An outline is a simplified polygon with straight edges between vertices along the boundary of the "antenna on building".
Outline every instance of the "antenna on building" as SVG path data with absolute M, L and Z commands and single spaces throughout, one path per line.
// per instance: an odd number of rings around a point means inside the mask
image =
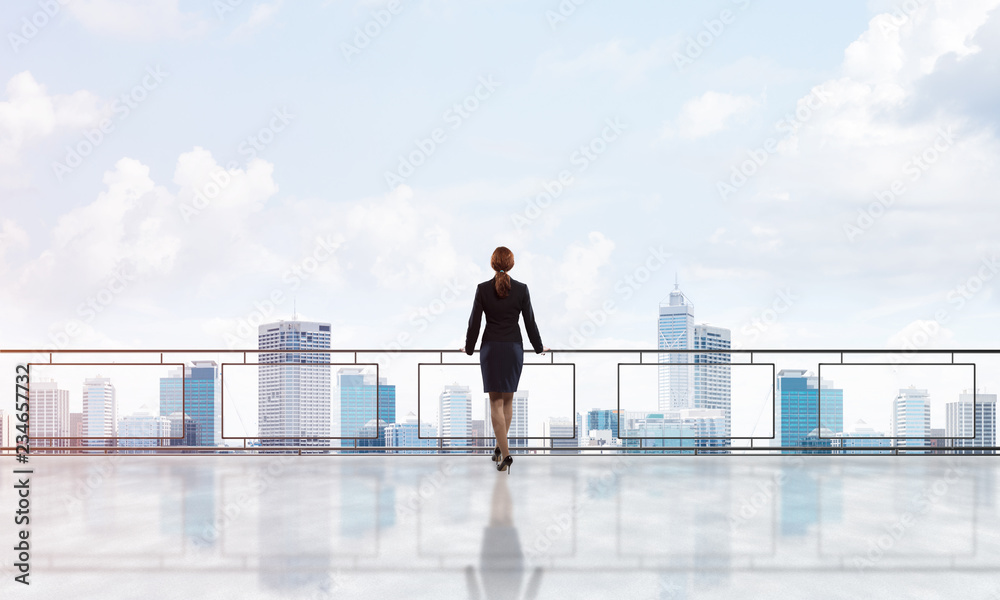
M 297 299 L 293 296 L 293 321 L 297 321 L 297 306 L 296 308 L 297 303 Z
M 679 290 L 679 281 L 678 274 L 675 270 L 675 290 Z

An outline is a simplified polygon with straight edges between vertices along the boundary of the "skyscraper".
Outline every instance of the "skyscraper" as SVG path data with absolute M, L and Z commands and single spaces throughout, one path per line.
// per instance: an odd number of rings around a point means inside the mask
M 471 392 L 469 387 L 456 384 L 445 386 L 439 397 L 439 413 L 440 433 L 441 437 L 464 437 L 471 436 Z M 471 440 L 459 440 L 444 440 L 444 446 L 469 446 Z
M 660 411 L 671 409 L 691 408 L 694 396 L 694 373 L 691 358 L 688 353 L 665 353 L 658 356 L 659 363 L 670 365 L 659 367 L 659 390 L 658 407 Z M 675 284 L 675 289 L 669 294 L 668 303 L 660 303 L 658 326 L 658 350 L 678 349 L 691 349 L 693 344 L 694 322 L 693 305 L 679 289 L 679 285 Z
M 618 431 L 619 425 L 618 410 L 610 409 L 592 409 L 587 413 L 586 426 L 586 431 L 610 431 L 610 439 L 614 440 L 618 439 Z
M 508 433 L 508 447 L 515 447 L 528 446 L 530 440 L 510 438 L 523 438 L 529 436 L 528 390 L 519 390 L 514 393 L 512 404 L 512 416 L 511 423 Z M 487 444 L 495 444 L 495 436 L 492 422 L 489 396 L 487 395 L 484 400 L 485 407 L 484 412 L 485 419 L 484 427 L 485 431 L 484 436 L 494 439 L 486 440 Z
M 702 353 L 669 353 L 659 354 L 659 363 L 666 365 L 659 367 L 659 380 L 658 409 L 661 413 L 668 410 L 691 409 L 721 410 L 725 417 L 725 426 L 719 436 L 726 437 L 731 436 L 731 355 L 727 352 L 706 352 Z M 694 306 L 675 283 L 675 288 L 670 294 L 666 303 L 661 303 L 659 309 L 658 336 L 658 350 L 729 350 L 731 346 L 731 330 L 706 324 L 694 324 Z M 704 440 L 697 445 L 730 446 L 729 440 Z
M 331 415 L 330 410 L 331 400 L 329 354 L 325 352 L 310 352 L 310 350 L 330 350 L 330 325 L 326 323 L 294 321 L 282 321 L 259 326 L 259 350 L 281 350 L 290 352 L 259 353 L 258 413 L 259 435 L 261 446 L 330 446 L 330 439 L 316 439 L 330 436 Z
M 41 447 L 67 447 L 71 444 L 69 439 L 46 440 L 40 438 L 49 437 L 59 437 L 66 438 L 70 437 L 69 420 L 69 390 L 60 389 L 55 381 L 31 381 L 29 394 L 30 398 L 30 430 L 33 445 Z
M 777 374 L 778 392 L 780 397 L 775 417 L 775 441 L 777 446 L 832 446 L 831 440 L 809 439 L 810 433 L 818 434 L 823 428 L 834 433 L 843 432 L 843 390 L 834 388 L 833 383 L 808 374 L 806 370 L 784 369 Z M 822 413 L 819 415 L 820 393 L 822 394 Z M 797 451 L 783 451 L 783 453 L 797 453 Z
M 340 409 L 341 437 L 372 437 L 377 434 L 378 439 L 358 440 L 358 445 L 373 446 L 386 446 L 384 426 L 396 422 L 395 386 L 387 384 L 387 378 L 379 378 L 376 386 L 375 374 L 366 372 L 362 367 L 346 367 L 338 370 L 337 377 L 337 385 L 340 401 Z M 343 446 L 354 446 L 354 440 L 341 440 Z M 376 416 L 376 404 L 378 404 L 378 413 Z M 371 424 L 369 429 L 364 429 Z
M 190 367 L 175 370 L 166 377 L 160 379 L 159 394 L 159 415 L 168 418 L 175 413 L 183 412 L 196 423 L 196 434 L 192 437 L 184 433 L 185 438 L 194 440 L 194 446 L 212 446 L 221 445 L 221 432 L 217 426 L 219 413 L 217 398 L 218 384 L 217 363 L 213 361 L 194 361 Z M 175 423 L 180 426 L 184 421 L 175 418 Z M 182 435 L 179 431 L 172 436 Z
M 99 376 L 85 379 L 82 393 L 83 405 L 83 437 L 94 437 L 106 439 L 96 439 L 84 440 L 84 446 L 104 447 L 117 445 L 114 439 L 116 435 L 117 409 L 116 391 L 114 386 L 109 378 Z
M 581 435 L 579 429 L 574 437 L 574 420 L 566 417 L 550 417 L 543 422 L 543 436 L 553 438 L 547 441 L 552 449 L 551 454 L 562 453 L 579 453 L 579 450 L 575 450 L 563 449 L 580 446 L 579 439 Z
M 411 411 L 401 422 L 388 424 L 385 429 L 386 447 L 424 447 L 433 448 L 437 447 L 437 440 L 428 438 L 436 437 L 436 427 L 429 423 L 422 423 L 418 435 L 417 416 Z M 431 451 L 405 450 L 399 453 L 418 453 Z
M 139 411 L 121 418 L 118 425 L 119 436 L 124 438 L 129 437 L 161 438 L 159 439 L 122 439 L 118 445 L 133 448 L 151 448 L 168 445 L 171 431 L 169 418 L 151 414 L 147 406 L 142 406 Z M 141 451 L 125 451 L 129 453 L 138 453 Z
M 960 394 L 958 401 L 946 403 L 946 427 L 945 436 L 950 437 L 971 437 L 975 435 L 974 439 L 962 439 L 946 440 L 956 448 L 963 448 L 959 452 L 965 454 L 994 454 L 993 450 L 976 450 L 975 447 L 996 446 L 996 407 L 997 395 L 978 392 L 974 394 L 967 390 Z
M 912 386 L 900 390 L 893 402 L 892 425 L 892 437 L 926 437 L 930 435 L 930 398 L 926 389 L 918 389 Z M 897 446 L 929 446 L 928 440 L 914 439 L 908 440 L 896 440 Z
M 694 370 L 694 402 L 690 408 L 698 409 L 721 410 L 725 416 L 725 425 L 721 436 L 731 436 L 731 355 L 727 352 L 712 352 L 701 354 L 693 354 Z M 731 333 L 729 329 L 703 324 L 695 325 L 693 336 L 693 349 L 726 350 L 731 349 Z M 730 445 L 729 440 L 714 440 L 715 445 Z

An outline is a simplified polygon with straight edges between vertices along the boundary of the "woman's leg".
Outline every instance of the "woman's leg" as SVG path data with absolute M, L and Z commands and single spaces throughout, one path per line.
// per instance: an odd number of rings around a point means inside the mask
M 502 458 L 510 455 L 507 437 L 508 424 L 505 419 L 503 395 L 499 392 L 489 392 L 490 402 L 490 416 L 497 443 L 500 449 Z
M 509 434 L 509 430 L 512 422 L 512 407 L 513 393 L 502 393 L 503 411 L 506 426 L 505 431 L 505 440 Z M 505 457 L 508 454 L 504 454 Z

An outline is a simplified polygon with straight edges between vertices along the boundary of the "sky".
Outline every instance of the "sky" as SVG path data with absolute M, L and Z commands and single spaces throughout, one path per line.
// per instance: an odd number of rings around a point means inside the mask
M 695 305 L 695 320 L 730 328 L 739 348 L 995 348 L 999 303 L 993 291 L 1000 264 L 997 217 L 1000 0 L 810 3 L 758 0 L 699 2 L 286 1 L 73 0 L 64 6 L 18 0 L 4 3 L 0 22 L 0 282 L 0 348 L 256 348 L 256 324 L 293 317 L 331 323 L 334 348 L 457 348 L 462 345 L 475 285 L 491 277 L 489 254 L 500 244 L 515 252 L 514 278 L 529 285 L 544 345 L 556 348 L 654 348 L 657 307 L 677 282 Z M 604 391 L 589 396 L 582 390 L 580 403 L 611 406 Z M 398 368 L 399 385 L 414 385 L 411 369 Z M 784 367 L 814 368 L 808 360 Z

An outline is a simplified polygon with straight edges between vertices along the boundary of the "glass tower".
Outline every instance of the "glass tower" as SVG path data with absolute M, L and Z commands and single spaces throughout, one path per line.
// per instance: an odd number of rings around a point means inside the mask
M 778 392 L 780 397 L 776 418 L 776 440 L 778 446 L 795 446 L 828 447 L 832 446 L 832 440 L 816 438 L 822 427 L 824 437 L 843 432 L 843 390 L 833 388 L 832 383 L 810 375 L 804 370 L 785 370 L 778 372 Z M 801 451 L 786 451 L 782 453 L 796 454 Z M 822 450 L 808 450 L 804 453 L 819 452 Z
M 376 386 L 374 373 L 366 373 L 364 368 L 356 367 L 348 367 L 338 370 L 337 379 L 340 401 L 341 437 L 375 437 L 377 428 L 378 439 L 357 440 L 358 445 L 371 446 L 386 446 L 385 427 L 396 422 L 395 386 L 387 384 L 387 378 L 380 378 Z M 341 446 L 354 446 L 353 440 L 341 440 Z M 379 409 L 376 417 L 376 403 Z
M 190 440 L 195 446 L 220 446 L 221 436 L 217 423 L 219 413 L 217 409 L 217 392 L 218 388 L 217 363 L 213 361 L 194 361 L 191 366 L 184 369 L 183 377 L 180 369 L 171 372 L 168 377 L 160 379 L 159 415 L 169 418 L 176 413 L 189 417 L 196 425 L 193 433 L 179 428 L 189 420 L 175 417 L 173 422 L 177 430 L 171 429 L 170 437 L 179 437 L 183 435 L 185 440 Z

